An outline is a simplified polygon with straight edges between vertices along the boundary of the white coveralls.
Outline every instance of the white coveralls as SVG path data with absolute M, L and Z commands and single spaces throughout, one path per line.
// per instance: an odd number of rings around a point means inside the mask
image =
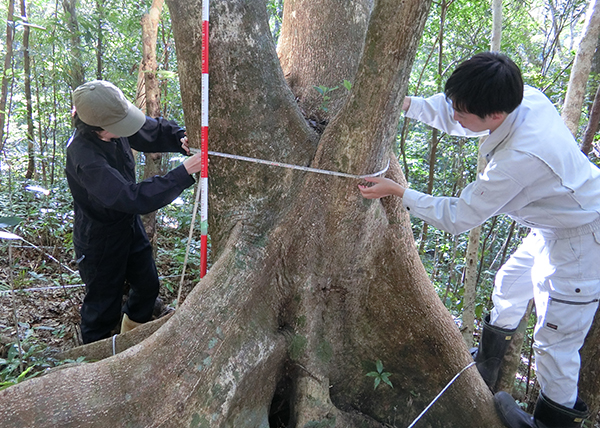
M 600 296 L 600 171 L 579 149 L 572 135 L 549 100 L 539 91 L 526 85 L 523 101 L 481 145 L 480 152 L 488 162 L 486 168 L 458 197 L 435 197 L 409 189 L 404 193 L 403 204 L 409 212 L 436 227 L 454 234 L 462 233 L 482 223 L 490 217 L 503 213 L 531 229 L 530 234 L 496 275 L 490 324 L 507 329 L 516 329 L 531 297 L 535 299 L 537 322 L 534 333 L 537 376 L 544 394 L 552 400 L 567 407 L 573 407 L 576 401 L 580 364 L 579 352 L 593 320 Z M 427 99 L 411 97 L 411 105 L 406 115 L 455 136 L 479 136 L 454 122 L 452 106 L 442 93 Z

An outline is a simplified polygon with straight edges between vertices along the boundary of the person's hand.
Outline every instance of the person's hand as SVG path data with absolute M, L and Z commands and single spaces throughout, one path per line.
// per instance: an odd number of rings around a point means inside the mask
M 186 153 L 188 155 L 192 154 L 191 153 L 189 149 L 187 134 L 182 138 L 180 140 L 181 144 L 182 142 L 181 146 Z
M 405 188 L 392 180 L 380 177 L 365 178 L 365 181 L 375 184 L 370 186 L 364 185 L 358 185 L 360 191 L 363 197 L 369 199 L 373 199 L 380 198 L 392 195 L 403 197 Z
M 196 154 L 186 159 L 183 163 L 184 166 L 189 174 L 191 175 L 195 173 L 200 172 L 202 164 L 202 160 L 201 153 L 196 153 Z
M 411 102 L 411 98 L 408 96 L 406 96 L 403 101 L 402 108 L 402 110 L 406 112 L 410 108 Z

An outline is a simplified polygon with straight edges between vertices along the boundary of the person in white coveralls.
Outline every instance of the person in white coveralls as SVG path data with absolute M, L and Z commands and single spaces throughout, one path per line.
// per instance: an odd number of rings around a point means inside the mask
M 523 412 L 507 392 L 497 392 L 494 397 L 499 414 L 507 427 L 567 428 L 580 427 L 588 412 L 587 406 L 578 396 L 580 361 L 579 352 L 594 318 L 600 296 L 600 171 L 579 149 L 573 137 L 549 99 L 539 90 L 524 85 L 519 68 L 511 59 L 499 53 L 485 52 L 476 55 L 460 64 L 447 81 L 444 92 L 428 98 L 406 97 L 403 104 L 406 115 L 455 136 L 488 136 L 478 149 L 488 163 L 483 172 L 456 197 L 436 197 L 406 188 L 387 178 L 370 178 L 368 184 L 358 185 L 362 195 L 370 199 L 391 196 L 401 197 L 403 205 L 409 212 L 436 227 L 454 234 L 462 233 L 499 214 L 506 214 L 532 230 L 520 246 L 496 275 L 493 296 L 494 308 L 486 318 L 475 358 L 480 373 L 490 388 L 494 389 L 500 364 L 513 334 L 525 312 L 530 298 L 535 300 L 537 321 L 534 333 L 535 364 L 541 391 L 533 416 Z

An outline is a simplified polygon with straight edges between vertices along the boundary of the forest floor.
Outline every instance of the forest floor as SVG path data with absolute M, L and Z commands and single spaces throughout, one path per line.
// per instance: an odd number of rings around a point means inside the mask
M 48 255 L 27 247 L 13 249 L 11 256 L 14 264 L 20 267 L 16 278 L 8 278 L 8 259 L 4 250 L 0 256 L 0 280 L 5 284 L 12 283 L 16 291 L 0 290 L 0 358 L 6 358 L 7 347 L 17 342 L 17 324 L 19 328 L 19 338 L 24 348 L 34 346 L 38 349 L 45 348 L 50 355 L 56 351 L 64 351 L 82 344 L 80 329 L 80 309 L 86 291 L 77 273 L 70 272 L 65 275 L 66 269 L 61 269 L 59 263 L 44 263 Z M 156 318 L 173 308 L 178 292 L 172 283 L 164 287 L 165 280 L 161 282 L 160 298 L 164 305 L 161 309 L 155 312 Z M 187 296 L 197 281 L 189 275 L 186 275 L 186 280 L 183 285 L 182 295 Z M 159 272 L 172 270 L 168 263 L 161 264 L 157 260 L 157 267 Z M 65 264 L 76 271 L 73 261 Z M 58 259 L 66 259 L 65 255 L 54 255 Z M 179 278 L 172 278 L 173 281 L 179 282 Z M 45 269 L 40 269 L 40 265 L 45 265 Z

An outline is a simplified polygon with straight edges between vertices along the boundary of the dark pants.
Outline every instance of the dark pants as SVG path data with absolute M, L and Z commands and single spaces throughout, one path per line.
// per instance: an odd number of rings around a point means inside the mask
M 90 343 L 110 336 L 111 331 L 119 324 L 122 312 L 126 313 L 132 321 L 143 323 L 151 319 L 155 301 L 159 291 L 159 281 L 151 247 L 139 216 L 135 216 L 128 224 L 118 227 L 74 239 L 74 244 L 81 277 L 86 285 L 86 294 L 81 310 L 81 330 L 84 343 Z M 122 298 L 126 280 L 130 287 L 129 296 L 122 308 Z

